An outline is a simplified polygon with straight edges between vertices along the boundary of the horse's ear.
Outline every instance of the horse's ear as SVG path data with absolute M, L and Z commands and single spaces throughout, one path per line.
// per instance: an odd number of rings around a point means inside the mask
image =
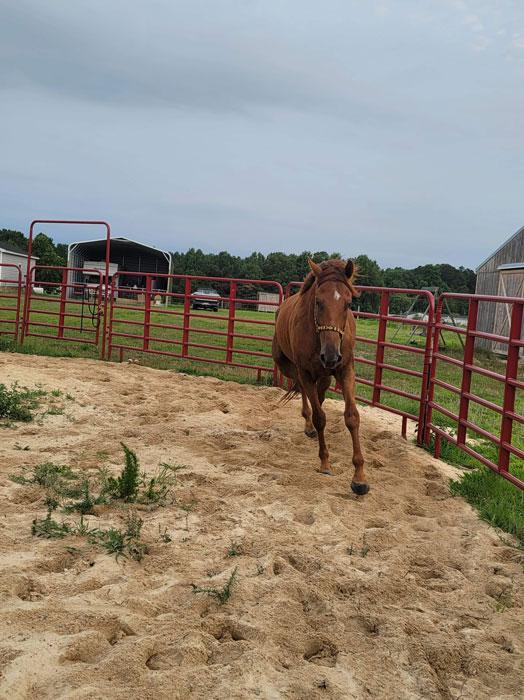
M 308 264 L 315 277 L 318 277 L 321 273 L 322 271 L 319 265 L 316 263 L 310 258 L 308 258 Z
M 350 259 L 348 259 L 345 268 L 345 274 L 348 279 L 351 279 L 353 276 L 355 271 L 355 267 L 354 262 Z

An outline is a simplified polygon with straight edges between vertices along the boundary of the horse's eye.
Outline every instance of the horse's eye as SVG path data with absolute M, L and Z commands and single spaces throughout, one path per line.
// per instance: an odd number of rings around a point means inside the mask
M 316 305 L 317 309 L 321 310 L 323 307 L 323 305 L 321 301 L 320 300 L 316 300 Z
M 346 303 L 346 309 L 350 309 L 351 307 L 351 301 L 350 301 Z

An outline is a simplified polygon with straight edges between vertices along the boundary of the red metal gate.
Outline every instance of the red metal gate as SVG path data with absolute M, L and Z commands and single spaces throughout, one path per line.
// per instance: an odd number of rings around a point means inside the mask
M 0 335 L 10 337 L 16 341 L 18 338 L 20 319 L 21 300 L 22 290 L 22 272 L 20 266 L 13 263 L 0 263 Z
M 23 337 L 35 337 L 98 346 L 103 334 L 100 332 L 103 298 L 103 289 L 102 274 L 100 270 L 93 269 L 36 265 L 30 268 L 25 297 L 25 314 L 23 328 Z M 98 276 L 98 284 L 89 285 L 73 281 L 72 274 L 85 272 Z M 59 276 L 59 281 L 47 280 L 34 281 L 38 278 L 47 274 Z
M 20 341 L 22 344 L 26 336 L 30 335 L 55 340 L 62 340 L 90 345 L 100 345 L 100 358 L 105 358 L 108 294 L 103 291 L 108 286 L 110 257 L 110 245 L 111 233 L 109 224 L 102 220 L 45 220 L 32 220 L 29 228 L 26 285 Z M 70 281 L 69 276 L 70 272 L 93 272 L 101 276 L 99 269 L 93 271 L 74 268 L 43 266 L 34 266 L 34 272 L 43 269 L 61 271 L 61 282 L 49 283 L 59 291 L 59 305 L 59 309 L 56 313 L 53 307 L 45 308 L 37 308 L 40 299 L 33 293 L 36 285 L 32 275 L 31 260 L 33 246 L 34 228 L 38 224 L 93 226 L 103 226 L 106 231 L 105 260 L 105 272 L 101 282 L 94 294 L 98 301 L 96 313 L 96 324 L 93 323 L 93 328 L 83 328 L 83 312 L 85 304 L 71 298 L 81 285 Z M 31 327 L 56 329 L 56 334 L 39 333 L 31 330 Z M 72 309 L 77 302 L 83 306 L 81 315 Z M 72 336 L 67 334 L 68 331 L 80 332 L 84 337 Z M 31 314 L 41 316 L 42 321 L 31 321 Z M 50 288 L 47 282 L 38 282 L 42 288 Z M 49 323 L 53 318 L 57 318 L 57 323 Z M 103 299 L 100 304 L 100 293 Z
M 125 285 L 126 277 L 136 277 L 136 273 L 118 272 L 113 276 L 108 331 L 108 359 L 117 349 L 121 360 L 125 352 L 140 352 L 190 361 L 232 366 L 256 371 L 260 380 L 264 372 L 276 379 L 276 372 L 271 353 L 271 346 L 274 323 L 274 313 L 265 316 L 263 310 L 257 319 L 245 311 L 263 308 L 276 310 L 282 301 L 283 291 L 280 283 L 271 281 L 183 275 L 144 274 L 145 286 L 139 289 Z M 213 298 L 194 290 L 195 285 L 221 287 L 221 293 Z M 260 290 L 269 290 L 275 298 L 261 300 L 258 296 Z M 207 306 L 212 313 L 195 312 L 195 306 Z M 235 339 L 242 339 L 244 348 L 235 343 Z M 254 326 L 258 332 L 251 332 Z M 160 284 L 166 289 L 158 288 Z
M 519 374 L 519 355 L 524 345 L 522 336 L 524 305 L 524 298 L 445 293 L 440 297 L 436 313 L 433 354 L 428 395 L 425 431 L 425 442 L 429 444 L 431 433 L 435 435 L 434 448 L 436 457 L 440 456 L 442 440 L 452 444 L 520 488 L 524 488 L 524 482 L 509 471 L 513 462 L 524 460 L 524 416 L 516 411 L 516 401 L 517 393 L 524 390 L 523 376 Z M 478 329 L 479 304 L 506 304 L 510 321 L 507 337 Z M 507 346 L 507 356 L 504 362 L 500 360 L 503 371 L 498 371 L 478 363 L 479 352 L 475 356 L 475 344 L 477 339 Z M 458 328 L 443 320 L 443 308 L 447 300 L 467 301 L 469 308 L 466 328 Z M 464 336 L 464 348 L 462 356 L 456 357 L 445 354 L 439 346 L 442 331 Z M 495 453 L 490 457 L 478 451 L 479 435 L 488 446 L 494 446 Z M 439 369 L 454 367 L 456 381 L 439 377 Z M 483 397 L 474 392 L 473 383 L 478 376 L 483 379 Z M 455 411 L 444 405 L 451 397 L 455 397 Z M 515 428 L 520 428 L 519 435 L 515 434 Z M 440 414 L 440 421 L 435 417 L 435 413 Z M 493 431 L 492 425 L 496 426 L 496 435 Z

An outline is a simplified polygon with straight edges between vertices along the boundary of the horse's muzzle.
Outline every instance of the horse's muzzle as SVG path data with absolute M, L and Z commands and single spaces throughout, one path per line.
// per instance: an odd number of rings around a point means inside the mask
M 320 356 L 320 360 L 323 366 L 327 369 L 333 369 L 337 367 L 340 363 L 342 358 L 341 354 L 337 352 L 333 353 L 329 353 L 321 352 Z

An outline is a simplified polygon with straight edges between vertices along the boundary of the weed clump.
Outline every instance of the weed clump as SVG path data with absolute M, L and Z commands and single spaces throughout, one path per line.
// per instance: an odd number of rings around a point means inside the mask
M 0 384 L 0 419 L 4 419 L 9 422 L 10 421 L 29 422 L 33 420 L 33 413 L 39 404 L 39 399 L 46 393 L 39 389 L 31 390 L 19 386 L 16 382 L 9 388 L 4 384 Z
M 105 488 L 106 493 L 112 498 L 121 499 L 127 502 L 134 502 L 138 493 L 140 482 L 139 461 L 135 452 L 131 451 L 123 442 L 121 444 L 125 454 L 125 465 L 120 475 L 116 478 L 111 476 L 107 477 Z
M 238 566 L 235 568 L 222 588 L 210 587 L 201 587 L 191 584 L 192 588 L 194 594 L 204 593 L 212 597 L 216 598 L 221 605 L 225 604 L 230 599 L 237 577 Z
M 91 541 L 99 544 L 110 554 L 114 554 L 116 558 L 129 556 L 136 561 L 141 561 L 148 550 L 148 546 L 140 540 L 143 521 L 136 513 L 128 513 L 126 520 L 126 530 L 121 530 L 113 527 L 106 530 L 96 530 L 89 536 Z
M 53 519 L 52 515 L 54 503 L 49 503 L 46 517 L 42 519 L 35 518 L 32 523 L 31 531 L 33 536 L 46 539 L 60 539 L 71 533 L 71 527 L 65 522 L 60 523 Z

